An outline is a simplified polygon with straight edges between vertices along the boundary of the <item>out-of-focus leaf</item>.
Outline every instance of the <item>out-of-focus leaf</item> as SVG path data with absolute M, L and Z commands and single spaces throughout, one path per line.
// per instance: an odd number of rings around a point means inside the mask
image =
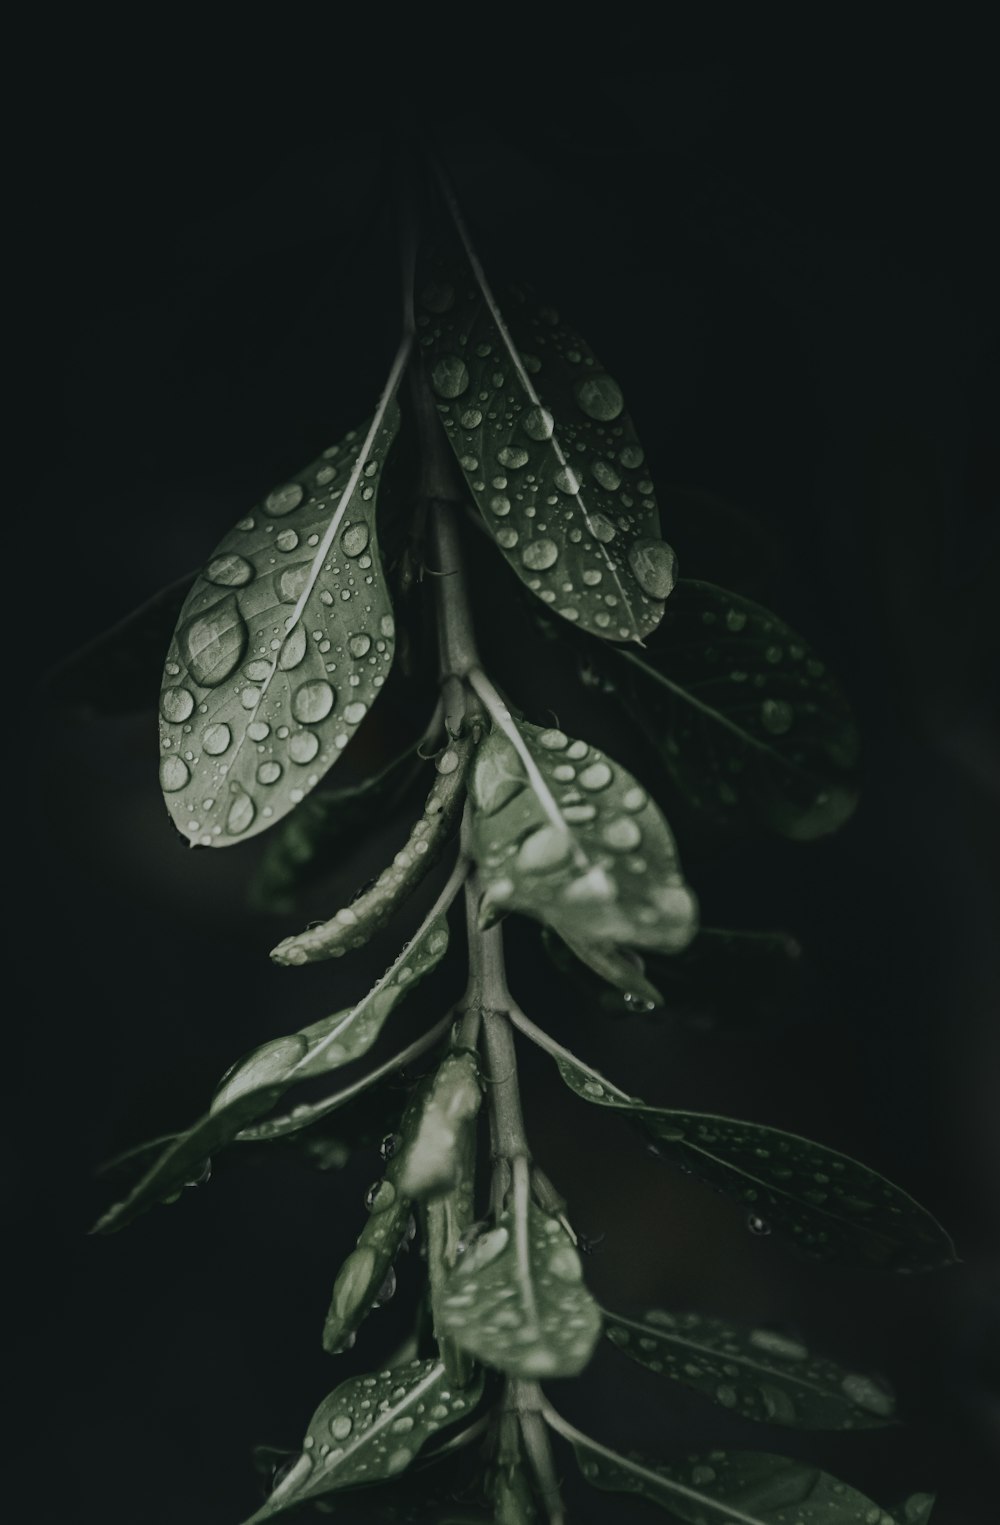
M 681 875 L 674 839 L 660 811 L 633 776 L 598 750 L 559 731 L 520 722 L 517 727 L 526 752 L 521 756 L 508 736 L 496 729 L 480 744 L 472 769 L 470 793 L 473 808 L 470 847 L 485 887 L 480 919 L 486 923 L 511 910 L 530 915 L 594 957 L 600 950 L 611 956 L 622 944 L 673 952 L 687 945 L 696 930 L 697 903 Z
M 497 1455 L 488 1477 L 488 1491 L 493 1503 L 493 1525 L 535 1525 L 538 1515 L 527 1460 L 524 1454 L 517 1414 L 508 1411 L 501 1414 L 498 1427 Z
M 671 777 L 690 802 L 720 825 L 763 825 L 793 840 L 808 841 L 834 831 L 850 816 L 856 801 L 854 771 L 859 749 L 857 729 L 842 690 L 807 644 L 777 617 L 757 604 L 706 582 L 680 581 L 659 629 L 642 653 L 619 652 L 630 672 L 620 671 L 617 694 L 656 747 Z
M 323 1400 L 310 1421 L 299 1459 L 247 1525 L 255 1525 L 298 1505 L 337 1490 L 368 1485 L 393 1478 L 411 1466 L 421 1448 L 438 1432 L 472 1413 L 482 1394 L 482 1379 L 459 1392 L 452 1389 L 442 1364 L 435 1360 L 415 1360 L 407 1365 L 347 1380 Z
M 521 581 L 564 619 L 610 641 L 641 641 L 659 622 L 676 577 L 676 556 L 661 538 L 654 489 L 617 380 L 605 371 L 583 339 L 549 307 L 535 307 L 518 288 L 510 292 L 501 311 L 455 212 L 460 236 L 438 252 L 424 250 L 417 279 L 417 324 L 428 377 L 446 431 L 471 492 L 495 540 Z
M 370 426 L 359 428 L 265 498 L 221 541 L 186 599 L 166 660 L 160 703 L 160 781 L 174 825 L 195 845 L 224 846 L 246 839 L 280 820 L 314 787 L 340 755 L 377 698 L 391 666 L 395 631 L 376 541 L 375 507 L 379 476 L 399 425 L 399 408 L 388 389 Z
M 812 1430 L 873 1428 L 891 1422 L 895 1411 L 895 1396 L 871 1376 L 846 1370 L 825 1356 L 817 1356 L 801 1341 L 767 1328 L 745 1328 L 725 1320 L 694 1313 L 675 1314 L 656 1309 L 643 1314 L 625 1315 L 605 1310 L 605 1335 L 635 1362 L 692 1388 L 744 1418 Z

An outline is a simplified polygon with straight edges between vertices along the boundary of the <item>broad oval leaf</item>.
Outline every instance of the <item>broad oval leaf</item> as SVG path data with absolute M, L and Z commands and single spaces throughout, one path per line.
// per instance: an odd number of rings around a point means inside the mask
M 434 1312 L 442 1330 L 478 1360 L 513 1377 L 532 1379 L 577 1375 L 589 1361 L 601 1331 L 600 1311 L 583 1283 L 580 1257 L 558 1219 L 541 1211 L 515 1177 L 514 1203 L 497 1218 L 496 1225 L 473 1242 L 449 1277 Z
M 855 769 L 859 748 L 858 734 L 846 697 L 821 660 L 796 633 L 764 607 L 710 583 L 681 580 L 670 602 L 661 627 L 642 653 L 623 652 L 633 679 L 615 684 L 619 697 L 656 747 L 674 782 L 695 807 L 721 825 L 763 825 L 793 840 L 809 841 L 835 830 L 852 814 L 856 801 Z
M 334 958 L 364 945 L 388 921 L 436 863 L 456 830 L 465 796 L 466 776 L 474 745 L 470 736 L 452 739 L 436 760 L 437 776 L 420 815 L 411 828 L 406 842 L 370 887 L 362 891 L 350 905 L 339 910 L 334 917 L 282 941 L 271 953 L 272 961 L 288 966 Z
M 868 1263 L 901 1272 L 930 1270 L 956 1261 L 950 1237 L 932 1215 L 903 1190 L 860 1162 L 811 1140 L 767 1126 L 713 1115 L 650 1106 L 625 1092 L 547 1037 L 516 1009 L 510 1012 L 512 1022 L 554 1056 L 562 1079 L 582 1100 L 623 1113 L 652 1141 L 658 1154 L 675 1162 L 746 1205 L 748 1230 L 762 1236 L 774 1231 L 810 1258 L 849 1263 Z
M 673 952 L 687 945 L 697 929 L 697 905 L 693 894 L 682 878 L 674 839 L 659 809 L 630 773 L 599 750 L 556 730 L 519 722 L 517 728 L 525 750 L 523 758 L 507 735 L 495 728 L 480 745 L 471 770 L 470 795 L 473 807 L 470 847 L 485 887 L 480 919 L 486 922 L 509 910 L 520 911 L 548 925 L 573 946 L 613 952 L 620 944 Z
M 455 245 L 446 255 L 423 254 L 417 282 L 417 324 L 428 378 L 446 431 L 471 492 L 496 543 L 522 582 L 563 618 L 609 641 L 641 641 L 659 622 L 676 577 L 676 556 L 661 538 L 653 485 L 617 381 L 603 369 L 587 344 L 548 307 L 535 308 L 515 289 L 502 314 L 471 247 Z
M 482 1396 L 482 1378 L 462 1390 L 453 1389 L 441 1361 L 415 1360 L 404 1366 L 352 1378 L 338 1386 L 320 1405 L 310 1421 L 300 1457 L 263 1506 L 245 1524 L 255 1525 L 302 1503 L 341 1489 L 369 1485 L 395 1477 L 409 1467 L 421 1449 L 435 1434 L 472 1413 Z
M 376 542 L 375 505 L 380 474 L 398 427 L 399 406 L 391 399 L 376 415 L 371 428 L 359 428 L 269 495 L 220 542 L 186 599 L 166 660 L 160 703 L 161 785 L 174 824 L 194 845 L 225 846 L 247 838 L 277 822 L 298 803 L 336 761 L 378 696 L 394 657 L 394 623 Z
M 744 1418 L 797 1428 L 843 1430 L 878 1427 L 893 1421 L 895 1396 L 871 1376 L 846 1370 L 828 1358 L 816 1355 L 801 1341 L 767 1328 L 746 1328 L 725 1320 L 694 1313 L 675 1314 L 656 1309 L 640 1314 L 625 1315 L 605 1310 L 606 1337 L 635 1362 L 692 1388 Z
M 273 1108 L 294 1085 L 335 1070 L 368 1051 L 391 1012 L 443 958 L 449 941 L 443 893 L 415 935 L 380 981 L 357 1004 L 294 1033 L 263 1044 L 231 1068 L 220 1083 L 208 1114 L 185 1132 L 177 1136 L 125 1198 L 110 1208 L 95 1225 L 95 1232 L 118 1230 L 142 1211 L 175 1192 L 196 1174 L 206 1159 Z M 301 1127 L 315 1121 L 324 1108 L 302 1108 Z

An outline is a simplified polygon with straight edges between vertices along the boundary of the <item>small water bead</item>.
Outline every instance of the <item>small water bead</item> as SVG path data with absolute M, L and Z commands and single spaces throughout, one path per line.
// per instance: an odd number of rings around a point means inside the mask
M 387 638 L 392 638 L 395 633 L 395 625 L 393 616 L 390 614 L 386 614 L 381 617 L 380 624 L 380 629 L 383 636 Z
M 559 764 L 553 770 L 553 777 L 560 782 L 567 782 L 571 781 L 575 778 L 576 772 L 575 768 L 570 764 Z
M 496 494 L 489 500 L 489 506 L 492 513 L 499 517 L 503 517 L 510 513 L 511 507 L 510 499 L 505 494 Z
M 618 383 L 608 374 L 603 373 L 595 375 L 590 375 L 576 384 L 574 389 L 577 402 L 581 409 L 588 417 L 597 421 L 608 422 L 618 417 L 624 409 L 624 398 Z
M 575 496 L 580 493 L 581 484 L 578 476 L 571 468 L 565 467 L 557 471 L 554 478 L 555 484 L 559 491 L 567 495 Z
M 767 699 L 762 702 L 760 709 L 761 722 L 765 730 L 774 735 L 784 735 L 790 730 L 794 722 L 794 711 L 792 705 L 783 700 Z
M 202 748 L 209 756 L 218 756 L 223 754 L 231 744 L 232 735 L 229 725 L 220 722 L 209 726 L 205 731 L 202 738 Z
M 750 1213 L 747 1219 L 747 1227 L 752 1234 L 759 1236 L 765 1236 L 770 1234 L 771 1230 L 770 1226 L 765 1219 L 756 1214 Z
M 189 718 L 195 708 L 194 699 L 188 690 L 182 687 L 168 687 L 162 693 L 160 706 L 161 712 L 166 720 L 173 723 L 181 723 Z
M 190 779 L 190 771 L 183 759 L 174 754 L 163 758 L 159 766 L 159 776 L 162 789 L 166 793 L 172 793 L 183 789 Z
M 367 655 L 371 648 L 371 638 L 365 633 L 359 633 L 349 638 L 348 649 L 352 656 L 359 659 Z
M 692 1483 L 697 1486 L 709 1484 L 715 1480 L 717 1475 L 715 1469 L 709 1465 L 705 1464 L 697 1464 L 692 1468 L 691 1479 Z
M 353 1428 L 353 1421 L 350 1415 L 342 1414 L 334 1417 L 330 1423 L 330 1431 L 335 1440 L 346 1440 L 350 1435 Z
M 588 528 L 596 540 L 603 544 L 607 544 L 614 540 L 617 533 L 615 526 L 603 514 L 593 513 L 588 516 Z
M 358 725 L 364 717 L 367 711 L 367 707 L 366 703 L 359 701 L 355 701 L 346 705 L 343 715 L 345 722 L 352 725 Z
M 312 680 L 301 685 L 293 696 L 291 706 L 294 718 L 304 724 L 313 724 L 323 720 L 330 714 L 334 706 L 336 695 L 331 685 L 323 680 Z
M 636 443 L 630 443 L 623 447 L 618 458 L 623 467 L 630 469 L 636 469 L 643 464 L 645 458 L 643 449 Z
M 674 587 L 677 575 L 677 558 L 672 548 L 665 541 L 639 537 L 629 548 L 628 555 L 629 565 L 643 591 L 653 598 L 666 599 Z
M 749 1335 L 749 1342 L 758 1349 L 783 1359 L 806 1360 L 809 1354 L 807 1347 L 800 1342 L 778 1332 L 765 1329 L 752 1329 Z
M 496 533 L 496 538 L 501 547 L 505 549 L 512 549 L 517 545 L 519 536 L 517 531 L 511 527 L 503 526 Z
M 727 612 L 725 618 L 725 622 L 727 627 L 731 632 L 736 633 L 740 632 L 746 625 L 747 617 L 745 613 L 734 608 L 730 608 Z
M 524 565 L 532 570 L 545 570 L 553 566 L 559 557 L 559 549 L 555 542 L 547 538 L 541 538 L 530 542 L 523 547 L 521 553 L 521 559 Z
M 596 807 L 588 803 L 566 805 L 563 809 L 563 815 L 566 821 L 571 824 L 582 824 L 594 819 L 596 815 Z
M 588 754 L 589 749 L 586 743 L 578 739 L 571 742 L 567 748 L 567 756 L 575 760 L 583 760 Z
M 259 765 L 256 776 L 259 783 L 266 785 L 272 785 L 278 781 L 281 776 L 282 770 L 281 764 L 276 761 L 268 760 Z
M 349 557 L 358 557 L 365 550 L 369 542 L 369 529 L 367 524 L 362 521 L 349 525 L 343 532 L 340 542 L 344 554 Z
M 521 419 L 521 427 L 529 438 L 537 442 L 545 441 L 551 438 L 553 433 L 554 421 L 552 413 L 540 406 L 536 406 L 529 409 Z
M 482 422 L 483 415 L 481 411 L 475 407 L 464 411 L 460 418 L 461 425 L 464 429 L 468 430 L 477 429 Z
M 298 507 L 304 496 L 303 487 L 297 483 L 291 483 L 272 491 L 265 500 L 263 507 L 266 513 L 274 517 L 284 517 Z
M 206 580 L 218 586 L 235 587 L 243 586 L 252 581 L 255 575 L 253 566 L 245 558 L 233 553 L 217 556 L 207 565 L 204 574 Z
M 320 468 L 316 475 L 315 480 L 316 485 L 322 487 L 326 485 L 334 479 L 337 473 L 337 468 L 333 466 L 327 465 Z
M 242 690 L 240 696 L 240 702 L 242 707 L 250 711 L 255 709 L 261 697 L 261 689 L 251 684 L 247 684 Z
M 254 820 L 256 813 L 256 808 L 250 795 L 244 791 L 240 791 L 235 795 L 226 818 L 226 831 L 231 835 L 238 835 L 247 830 Z
M 600 458 L 591 463 L 591 472 L 598 484 L 607 490 L 614 491 L 619 488 L 621 481 L 620 475 L 610 463 Z
M 611 783 L 613 775 L 611 767 L 602 760 L 591 764 L 580 772 L 578 781 L 581 786 L 590 791 L 596 791 L 604 789 Z
M 505 446 L 498 451 L 497 458 L 500 464 L 509 469 L 520 469 L 528 463 L 529 455 L 527 451 L 519 447 Z
M 307 637 L 305 627 L 300 623 L 294 627 L 280 648 L 278 659 L 278 665 L 281 670 L 286 671 L 293 669 L 303 660 L 307 647 Z
M 469 372 L 463 360 L 459 356 L 447 355 L 437 361 L 432 370 L 430 379 L 433 389 L 440 397 L 450 400 L 459 397 L 468 389 L 470 382 Z
M 259 743 L 266 739 L 270 732 L 270 727 L 267 722 L 259 721 L 252 721 L 247 727 L 246 733 L 250 740 Z
M 856 1405 L 880 1417 L 887 1417 L 895 1411 L 895 1401 L 892 1395 L 873 1381 L 870 1377 L 860 1374 L 849 1373 L 842 1380 L 841 1387 L 846 1396 Z

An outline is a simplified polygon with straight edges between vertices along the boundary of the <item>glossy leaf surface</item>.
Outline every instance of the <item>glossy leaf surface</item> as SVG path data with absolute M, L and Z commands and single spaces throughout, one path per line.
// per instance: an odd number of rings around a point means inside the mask
M 527 753 L 523 759 L 508 736 L 495 729 L 481 744 L 473 764 L 469 794 L 473 805 L 471 848 L 486 888 L 480 916 L 485 923 L 513 909 L 547 924 L 573 944 L 612 950 L 623 944 L 674 952 L 687 944 L 696 930 L 697 909 L 694 897 L 682 878 L 673 836 L 657 806 L 630 773 L 596 749 L 557 730 L 517 723 Z
M 471 492 L 496 543 L 524 584 L 563 618 L 611 641 L 642 640 L 659 622 L 676 577 L 676 555 L 661 538 L 653 486 L 617 381 L 605 371 L 587 345 L 551 308 L 534 306 L 515 288 L 499 307 L 472 250 L 456 242 L 442 255 L 425 253 L 417 281 L 417 322 L 427 376 L 446 431 Z
M 453 1389 L 440 1362 L 433 1360 L 413 1360 L 409 1365 L 349 1379 L 337 1388 L 320 1404 L 309 1424 L 299 1459 L 247 1525 L 268 1519 L 292 1507 L 340 1489 L 369 1485 L 396 1477 L 411 1465 L 421 1448 L 439 1431 L 465 1417 L 476 1407 L 482 1392 L 482 1380 L 460 1391 Z
M 834 831 L 851 815 L 857 798 L 853 772 L 859 754 L 858 734 L 846 697 L 823 663 L 795 632 L 762 606 L 708 583 L 682 580 L 671 599 L 661 627 L 643 652 L 624 654 L 629 671 L 618 674 L 617 693 L 654 744 L 678 788 L 700 810 L 722 825 L 763 825 L 794 840 L 808 841 Z
M 376 542 L 375 505 L 380 472 L 398 428 L 398 406 L 389 402 L 369 444 L 367 428 L 357 429 L 264 499 L 220 542 L 186 599 L 166 661 L 160 701 L 160 781 L 174 824 L 193 844 L 224 847 L 269 827 L 303 799 L 341 754 L 379 694 L 393 660 L 394 624 Z
M 805 1429 L 857 1429 L 881 1426 L 891 1421 L 895 1411 L 894 1395 L 869 1375 L 847 1371 L 828 1358 L 815 1355 L 801 1341 L 767 1328 L 748 1328 L 696 1313 L 675 1314 L 656 1309 L 643 1314 L 622 1315 L 605 1310 L 605 1331 L 609 1340 L 636 1362 L 685 1385 L 744 1418 Z

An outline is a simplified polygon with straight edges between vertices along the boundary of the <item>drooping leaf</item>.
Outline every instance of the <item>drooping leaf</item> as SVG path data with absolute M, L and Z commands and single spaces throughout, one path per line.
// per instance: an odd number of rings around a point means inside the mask
M 300 802 L 338 758 L 378 696 L 393 661 L 394 625 L 376 542 L 375 505 L 380 473 L 398 428 L 399 407 L 388 393 L 368 428 L 359 428 L 269 495 L 221 541 L 187 597 L 166 661 L 161 696 L 161 785 L 175 826 L 195 844 L 224 847 L 268 828 Z
M 763 825 L 793 840 L 809 841 L 835 830 L 850 816 L 856 801 L 854 770 L 858 755 L 858 734 L 845 695 L 817 656 L 795 632 L 762 606 L 708 583 L 684 580 L 679 583 L 659 629 L 641 653 L 622 652 L 616 690 L 629 711 L 653 743 L 672 778 L 691 803 L 721 825 Z
M 266 1502 L 245 1525 L 256 1525 L 298 1505 L 338 1490 L 372 1484 L 395 1477 L 410 1466 L 423 1446 L 436 1433 L 472 1413 L 482 1395 L 482 1379 L 459 1392 L 452 1389 L 442 1364 L 434 1360 L 413 1360 L 409 1365 L 347 1380 L 323 1400 L 310 1421 L 300 1457 Z
M 411 1198 L 425 1199 L 449 1191 L 462 1175 L 462 1144 L 478 1113 L 482 1099 L 477 1055 L 467 1048 L 446 1056 L 431 1082 L 426 1101 L 414 1126 L 412 1140 L 407 1147 L 400 1177 L 400 1189 Z
M 557 936 L 547 928 L 542 928 L 542 940 L 547 952 L 560 973 L 608 1010 L 623 1011 L 661 1007 L 664 1003 L 662 994 L 645 976 L 646 961 L 634 952 L 572 939 L 565 935 Z
M 466 1383 L 471 1364 L 471 1356 L 446 1333 L 440 1310 L 441 1301 L 475 1219 L 476 1146 L 475 1116 L 480 1104 L 478 1062 L 468 1050 L 449 1053 L 439 1071 L 405 1166 L 415 1190 L 444 1182 L 444 1190 L 439 1190 L 423 1204 L 431 1316 L 439 1351 L 449 1374 L 459 1386 Z
M 949 1236 L 937 1221 L 908 1194 L 865 1165 L 824 1145 L 771 1127 L 708 1114 L 653 1107 L 629 1095 L 555 1043 L 515 1010 L 511 1020 L 554 1056 L 562 1079 L 584 1101 L 624 1113 L 654 1144 L 659 1155 L 676 1162 L 745 1205 L 749 1231 L 764 1236 L 773 1230 L 810 1258 L 849 1263 L 867 1263 L 902 1272 L 928 1270 L 954 1262 L 956 1255 Z
M 282 821 L 269 838 L 248 888 L 248 899 L 252 909 L 273 914 L 287 914 L 294 910 L 300 893 L 329 870 L 337 854 L 344 854 L 366 833 L 374 817 L 387 814 L 403 801 L 422 769 L 423 763 L 415 746 L 408 749 L 371 778 L 346 788 L 317 788 L 300 803 L 299 807 Z
M 605 371 L 583 339 L 549 307 L 535 307 L 517 288 L 504 298 L 502 313 L 462 227 L 461 237 L 438 252 L 424 250 L 417 278 L 417 323 L 427 374 L 444 426 L 472 494 L 493 537 L 521 581 L 565 619 L 609 641 L 641 641 L 659 622 L 676 577 L 676 556 L 662 538 L 653 486 L 617 381 Z
M 671 1464 L 619 1454 L 560 1421 L 558 1428 L 571 1441 L 582 1473 L 591 1485 L 602 1490 L 638 1494 L 693 1525 L 808 1525 L 890 1525 L 891 1517 L 865 1495 L 806 1462 L 763 1453 L 717 1451 Z
M 636 1362 L 692 1388 L 744 1418 L 798 1428 L 843 1430 L 878 1427 L 893 1421 L 895 1396 L 873 1377 L 846 1370 L 828 1358 L 814 1354 L 803 1342 L 767 1328 L 745 1328 L 725 1320 L 694 1313 L 675 1314 L 655 1309 L 644 1314 L 624 1315 L 605 1310 L 605 1332 L 609 1340 Z
M 484 923 L 514 909 L 547 924 L 575 948 L 586 946 L 591 959 L 605 953 L 609 961 L 621 945 L 671 952 L 684 948 L 696 931 L 697 909 L 694 896 L 682 879 L 674 839 L 659 809 L 630 773 L 596 749 L 557 730 L 519 722 L 517 728 L 526 753 L 521 757 L 511 740 L 497 728 L 481 743 L 472 767 L 470 797 L 473 807 L 470 846 L 485 887 L 480 917 Z
M 588 1362 L 601 1331 L 600 1311 L 583 1283 L 581 1260 L 563 1226 L 531 1200 L 526 1183 L 515 1176 L 513 1204 L 500 1214 L 495 1225 L 471 1244 L 447 1281 L 434 1313 L 443 1331 L 478 1360 L 509 1375 L 529 1379 L 576 1375 Z
M 296 1083 L 321 1076 L 358 1058 L 370 1048 L 393 1009 L 443 958 L 449 940 L 443 893 L 411 941 L 376 985 L 355 1005 L 303 1029 L 260 1046 L 232 1067 L 220 1083 L 208 1114 L 174 1140 L 124 1199 L 111 1207 L 95 1225 L 95 1232 L 117 1230 L 145 1209 L 179 1189 L 210 1156 L 271 1110 Z M 314 1121 L 322 1109 L 303 1107 L 299 1127 Z
M 438 860 L 456 831 L 465 796 L 466 778 L 474 747 L 471 735 L 452 739 L 436 760 L 437 775 L 422 812 L 411 829 L 406 843 L 369 887 L 327 921 L 283 940 L 271 953 L 272 961 L 287 966 L 325 960 L 362 946 L 387 923 Z
M 64 659 L 44 676 L 41 684 L 47 696 L 62 704 L 90 714 L 117 715 L 154 707 L 162 670 L 162 655 L 169 642 L 196 574 L 189 572 L 151 596 L 145 602 Z

